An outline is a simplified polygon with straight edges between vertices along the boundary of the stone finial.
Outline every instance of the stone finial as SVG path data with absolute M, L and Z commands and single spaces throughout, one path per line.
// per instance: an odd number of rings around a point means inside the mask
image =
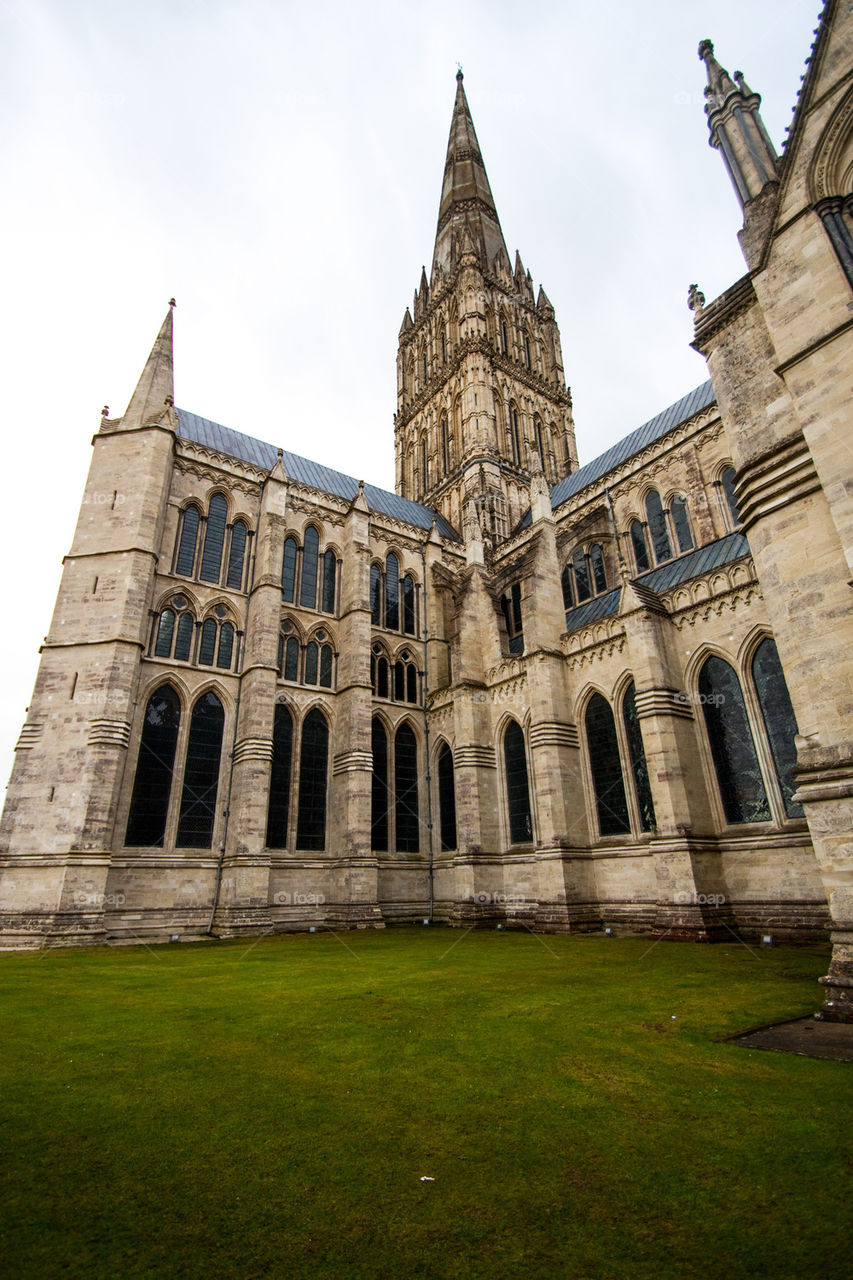
M 108 418 L 110 410 L 108 405 L 104 405 L 101 411 L 101 418 Z
M 699 313 L 705 305 L 705 296 L 698 287 L 695 282 L 689 286 L 687 303 L 690 310 Z
M 176 300 L 173 296 L 169 302 L 169 304 L 170 308 L 174 308 L 176 305 Z
M 277 452 L 277 460 L 281 463 L 283 456 L 283 449 L 280 447 L 278 447 Z

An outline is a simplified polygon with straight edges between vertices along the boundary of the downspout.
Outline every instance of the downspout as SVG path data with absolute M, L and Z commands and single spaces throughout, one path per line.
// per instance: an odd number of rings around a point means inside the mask
M 428 849 L 429 913 L 428 919 L 431 925 L 434 921 L 434 834 L 431 777 L 429 729 L 427 706 L 427 699 L 429 691 L 428 676 L 428 645 L 427 580 L 425 542 L 421 542 L 423 590 L 423 685 L 422 689 L 424 730 L 426 763 L 427 811 Z

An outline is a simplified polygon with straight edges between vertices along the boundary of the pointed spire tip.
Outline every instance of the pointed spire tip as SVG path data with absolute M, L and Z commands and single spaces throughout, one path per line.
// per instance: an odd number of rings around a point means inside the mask
M 169 307 L 173 309 L 176 305 L 176 300 L 173 296 L 169 302 Z

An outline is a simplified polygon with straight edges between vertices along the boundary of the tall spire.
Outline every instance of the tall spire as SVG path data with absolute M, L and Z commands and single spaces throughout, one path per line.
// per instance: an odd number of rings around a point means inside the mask
M 502 253 L 508 267 L 509 259 L 463 85 L 462 69 L 457 74 L 457 88 L 448 144 L 432 268 L 433 277 L 438 266 L 448 275 L 455 268 L 460 237 L 465 228 L 484 266 L 492 267 L 497 256 Z
M 778 158 L 759 113 L 761 97 L 750 90 L 740 71 L 734 72 L 734 81 L 716 59 L 712 42 L 706 39 L 699 44 L 698 54 L 707 67 L 708 84 L 705 90 L 707 114 L 711 146 L 720 150 L 741 204 L 745 206 L 759 195 L 777 176 Z
M 173 312 L 175 300 L 171 299 L 168 312 L 164 320 L 123 418 L 123 426 L 139 426 L 158 421 L 165 410 L 173 405 L 174 399 L 173 368 Z

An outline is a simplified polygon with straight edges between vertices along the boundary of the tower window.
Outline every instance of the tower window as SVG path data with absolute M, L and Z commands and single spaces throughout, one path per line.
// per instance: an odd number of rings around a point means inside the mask
M 329 730 L 325 718 L 319 710 L 314 708 L 309 713 L 302 725 L 296 848 L 312 851 L 322 851 L 325 846 L 326 804 Z
M 651 490 L 646 497 L 645 505 L 648 525 L 656 564 L 660 564 L 672 558 L 672 551 L 664 513 L 659 495 L 656 490 Z
M 371 730 L 372 766 L 371 801 L 371 849 L 375 851 L 387 851 L 389 846 L 389 824 L 388 743 L 387 733 L 383 724 L 378 718 L 373 717 Z
M 694 544 L 687 512 L 687 500 L 683 497 L 677 496 L 672 499 L 670 506 L 670 511 L 679 551 L 683 553 L 692 549 Z
M 452 753 L 447 744 L 442 744 L 438 754 L 439 831 L 442 852 L 455 850 L 457 846 L 457 835 L 454 770 Z
M 521 590 L 520 583 L 515 583 L 507 593 L 501 598 L 501 606 L 507 632 L 510 654 L 522 654 L 524 649 L 524 643 L 521 604 Z
M 227 504 L 222 494 L 215 494 L 210 501 L 201 564 L 200 575 L 201 581 L 219 583 L 220 577 L 227 518 Z
M 394 805 L 396 836 L 396 850 L 403 852 L 418 852 L 420 847 L 418 788 L 418 762 L 417 743 L 412 729 L 405 721 L 396 732 L 394 746 Z
M 194 506 L 189 506 L 183 513 L 177 551 L 175 570 L 177 574 L 185 576 L 192 576 L 194 570 L 198 535 L 200 523 L 200 511 Z
M 648 549 L 644 527 L 639 520 L 635 520 L 631 523 L 629 531 L 637 573 L 642 573 L 650 569 Z
M 611 707 L 601 694 L 595 693 L 588 703 L 585 716 L 586 737 L 596 803 L 599 831 L 602 836 L 630 833 L 630 825 L 615 723 Z
M 242 588 L 247 535 L 247 527 L 243 521 L 236 521 L 232 529 L 226 584 L 230 588 L 238 590 Z
M 729 466 L 723 471 L 720 482 L 726 499 L 730 519 L 733 527 L 740 524 L 741 520 L 735 493 L 735 479 L 736 473 L 734 467 Z
M 287 843 L 293 740 L 293 718 L 285 706 L 277 704 L 275 708 L 273 732 L 273 753 L 271 767 L 266 843 L 270 849 L 284 849 Z
M 219 699 L 213 692 L 206 692 L 196 703 L 192 713 L 187 751 L 176 847 L 209 848 L 212 843 L 224 723 L 224 711 Z
M 125 841 L 125 845 L 163 847 L 170 798 L 181 713 L 178 695 L 168 683 L 151 695 L 146 706 Z

